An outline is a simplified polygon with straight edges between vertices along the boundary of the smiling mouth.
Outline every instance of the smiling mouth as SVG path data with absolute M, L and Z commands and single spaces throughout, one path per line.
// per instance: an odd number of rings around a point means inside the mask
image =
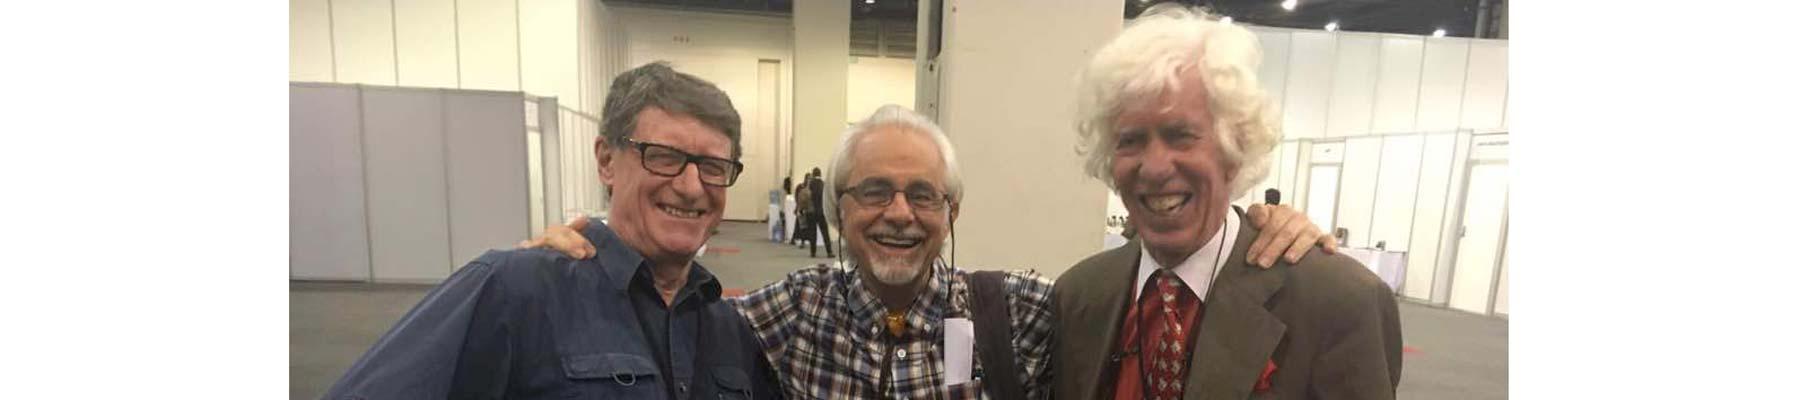
M 660 204 L 656 207 L 662 211 L 677 218 L 692 219 L 698 218 L 705 213 L 705 209 L 693 209 L 677 207 L 664 204 Z
M 923 239 L 884 235 L 872 235 L 868 237 L 873 243 L 881 246 L 894 249 L 903 250 L 915 248 L 922 243 Z
M 1139 195 L 1138 200 L 1145 210 L 1154 214 L 1165 215 L 1170 214 L 1188 203 L 1193 197 L 1191 193 L 1177 193 L 1175 194 L 1151 195 Z

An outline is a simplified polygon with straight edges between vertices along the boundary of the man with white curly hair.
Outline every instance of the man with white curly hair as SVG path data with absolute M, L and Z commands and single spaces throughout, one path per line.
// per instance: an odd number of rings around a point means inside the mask
M 1256 72 L 1261 56 L 1257 40 L 1250 31 L 1198 10 L 1159 6 L 1147 11 L 1096 53 L 1081 73 L 1077 122 L 1088 173 L 1108 184 L 1121 197 L 1139 233 L 1128 245 L 1091 256 L 1068 270 L 1053 289 L 1056 341 L 1052 354 L 1056 399 L 1204 399 L 1281 398 L 1392 399 L 1401 371 L 1401 335 L 1396 302 L 1390 289 L 1364 267 L 1342 254 L 1294 254 L 1266 269 L 1248 265 L 1276 261 L 1262 256 L 1260 230 L 1228 202 L 1245 194 L 1269 172 L 1268 156 L 1280 139 L 1278 115 L 1259 86 Z

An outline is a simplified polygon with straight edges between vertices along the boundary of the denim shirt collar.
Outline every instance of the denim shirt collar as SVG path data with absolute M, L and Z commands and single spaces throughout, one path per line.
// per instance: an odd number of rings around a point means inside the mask
M 608 278 L 608 285 L 614 290 L 627 291 L 634 278 L 640 271 L 649 269 L 650 265 L 640 252 L 624 243 L 609 226 L 597 218 L 590 218 L 589 225 L 581 234 L 598 249 L 595 258 L 603 272 Z M 695 260 L 690 267 L 688 287 L 697 287 L 699 294 L 707 301 L 718 299 L 722 291 L 722 287 L 713 274 Z

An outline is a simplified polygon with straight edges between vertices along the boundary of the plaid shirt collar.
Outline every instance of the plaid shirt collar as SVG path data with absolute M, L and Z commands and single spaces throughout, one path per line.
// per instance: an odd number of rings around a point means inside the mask
M 947 316 L 952 317 L 960 316 L 961 312 L 951 310 L 950 298 L 953 272 L 947 265 L 938 260 L 932 263 L 924 290 L 914 298 L 905 316 L 906 326 L 903 332 L 906 337 L 936 337 L 941 329 L 941 323 L 936 323 Z M 868 284 L 881 284 L 877 282 L 865 282 L 863 275 L 854 264 L 844 264 L 838 267 L 845 269 L 839 275 L 847 278 L 840 286 L 841 294 L 847 301 L 854 326 L 885 326 L 888 309 L 873 292 Z

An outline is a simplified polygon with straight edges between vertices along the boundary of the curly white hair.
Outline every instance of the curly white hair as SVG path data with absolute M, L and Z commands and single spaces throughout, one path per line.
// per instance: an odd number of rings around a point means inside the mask
M 1279 115 L 1260 85 L 1256 74 L 1263 56 L 1256 36 L 1240 25 L 1221 22 L 1207 11 L 1166 4 L 1148 9 L 1094 55 L 1079 76 L 1076 127 L 1081 137 L 1076 151 L 1085 156 L 1085 172 L 1113 188 L 1109 171 L 1118 134 L 1113 124 L 1128 102 L 1140 99 L 1155 99 L 1169 91 L 1179 91 L 1180 73 L 1199 73 L 1207 91 L 1215 132 L 1219 133 L 1224 160 L 1239 167 L 1231 179 L 1231 198 L 1240 198 L 1268 175 L 1269 155 L 1281 139 Z

